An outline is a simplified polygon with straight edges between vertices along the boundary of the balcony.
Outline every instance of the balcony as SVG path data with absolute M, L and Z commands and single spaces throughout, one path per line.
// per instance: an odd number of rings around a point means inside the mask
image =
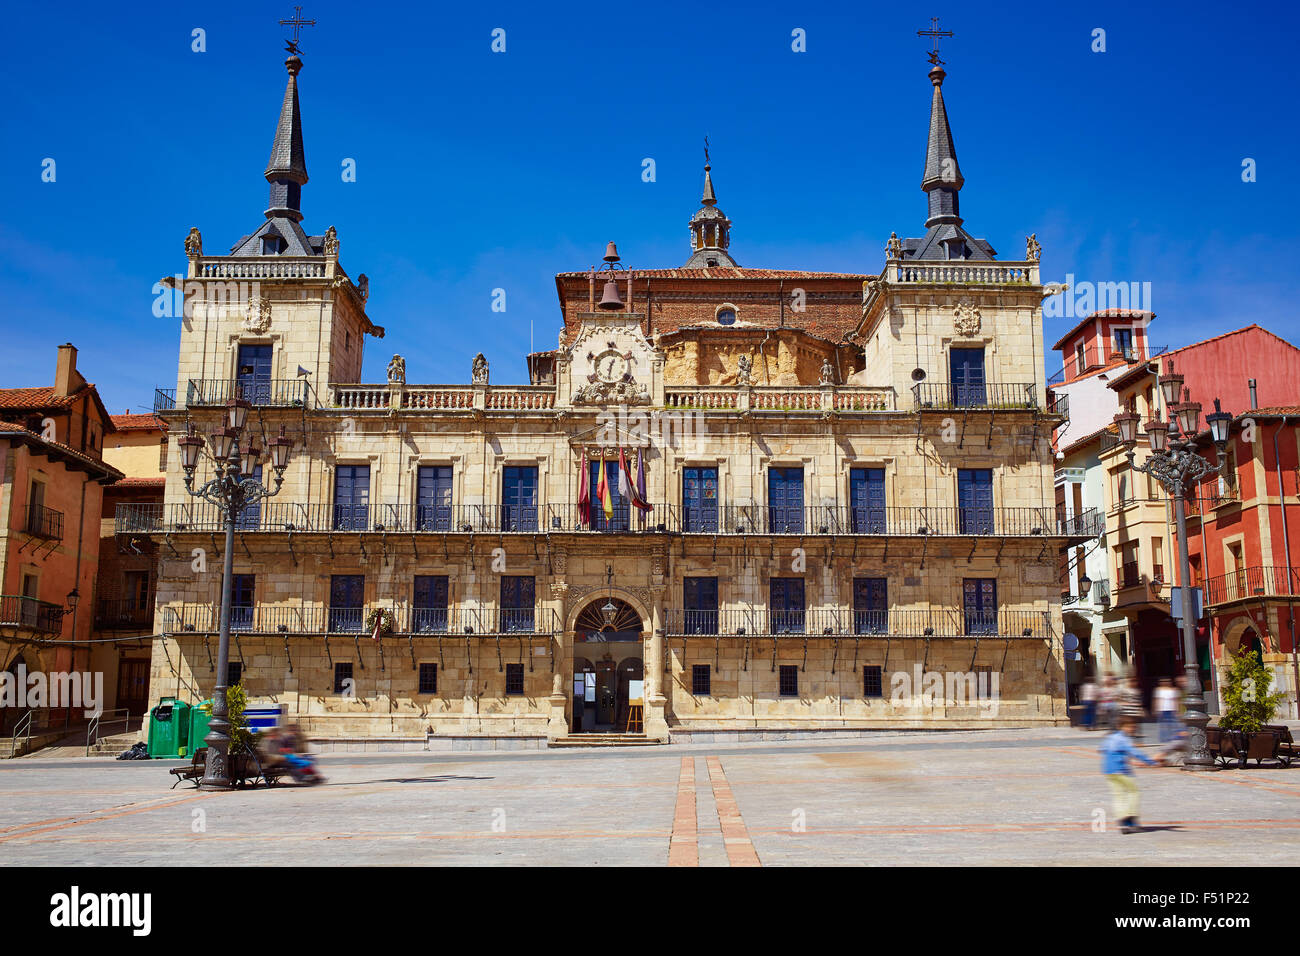
M 922 411 L 1019 410 L 1033 410 L 1039 407 L 1035 392 L 1037 386 L 1033 383 L 1010 383 L 954 384 L 935 382 L 922 382 L 913 386 L 916 409 Z
M 64 516 L 62 512 L 31 503 L 27 509 L 25 532 L 33 537 L 54 541 L 61 541 L 63 537 Z
M 1204 585 L 1206 606 L 1223 605 L 1238 601 L 1276 597 L 1292 597 L 1300 595 L 1300 568 L 1288 568 L 1284 566 L 1254 566 L 1207 579 Z
M 1092 508 L 1074 516 L 1050 508 L 896 507 L 851 508 L 844 506 L 781 507 L 750 504 L 698 509 L 659 504 L 643 515 L 623 501 L 607 519 L 599 505 L 555 504 L 543 506 L 469 505 L 440 506 L 371 504 L 360 505 L 304 504 L 269 499 L 245 511 L 235 523 L 240 533 L 391 534 L 615 534 L 774 535 L 1020 537 L 1088 539 L 1105 531 L 1104 516 Z M 217 507 L 200 501 L 168 504 L 118 504 L 113 532 L 132 535 L 224 532 L 223 517 Z
M 9 627 L 48 634 L 57 634 L 61 631 L 65 609 L 61 606 L 20 595 L 0 595 L 0 627 Z
M 370 636 L 364 625 L 372 610 L 387 610 L 392 613 L 394 625 L 393 635 L 405 637 L 532 636 L 551 636 L 559 630 L 558 618 L 551 608 L 422 608 L 400 603 L 379 602 L 357 607 L 335 607 L 319 605 L 288 606 L 263 604 L 231 607 L 231 633 L 243 635 L 271 636 Z M 219 604 L 189 603 L 162 608 L 162 633 L 170 635 L 188 633 L 213 635 L 219 631 Z
M 153 410 L 155 414 L 162 412 L 174 410 L 176 406 L 175 398 L 176 394 L 176 389 L 167 389 L 155 388 L 154 393 Z
M 102 630 L 148 630 L 152 624 L 154 609 L 151 603 L 143 602 L 133 598 L 119 598 L 115 599 L 101 599 L 97 604 L 95 616 L 95 628 Z
M 221 406 L 234 399 L 242 399 L 259 408 L 286 407 L 298 408 L 306 405 L 310 395 L 306 379 L 297 378 L 286 380 L 243 381 L 239 380 L 190 380 L 186 391 L 186 407 L 193 408 Z
M 1121 351 L 1111 346 L 1100 348 L 1095 343 L 1087 347 L 1081 361 L 1077 352 L 1066 355 L 1064 366 L 1049 377 L 1048 384 L 1053 385 L 1072 381 L 1092 371 L 1122 362 L 1131 364 L 1152 359 L 1167 351 L 1168 346 L 1160 346 L 1152 347 L 1143 340 Z
M 707 610 L 677 608 L 665 610 L 665 635 L 669 637 L 755 637 L 768 638 L 791 637 L 853 637 L 973 639 L 982 637 L 1043 639 L 1049 635 L 1046 615 L 1039 611 L 1005 610 L 994 612 L 967 611 L 954 608 L 857 610 L 842 608 L 773 611 L 764 608 Z

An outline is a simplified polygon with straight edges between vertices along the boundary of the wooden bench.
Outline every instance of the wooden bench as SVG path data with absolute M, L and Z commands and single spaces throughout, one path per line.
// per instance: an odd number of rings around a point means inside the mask
M 195 751 L 189 765 L 185 766 L 170 768 L 169 773 L 177 777 L 170 789 L 174 788 L 183 781 L 191 781 L 197 787 L 206 770 L 206 763 L 207 747 Z

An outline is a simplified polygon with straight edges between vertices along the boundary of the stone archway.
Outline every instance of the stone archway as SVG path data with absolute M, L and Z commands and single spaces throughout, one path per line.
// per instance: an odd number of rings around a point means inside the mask
M 621 732 L 626 724 L 630 678 L 643 682 L 643 661 L 648 622 L 630 602 L 617 594 L 598 592 L 572 611 L 573 664 L 570 676 L 573 688 L 570 728 L 575 732 Z M 583 682 L 583 695 L 578 694 L 579 679 Z M 638 696 L 644 696 L 643 688 Z

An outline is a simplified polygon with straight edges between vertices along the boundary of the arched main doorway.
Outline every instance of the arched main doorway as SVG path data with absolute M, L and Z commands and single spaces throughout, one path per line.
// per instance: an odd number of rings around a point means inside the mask
M 593 600 L 578 615 L 574 627 L 575 651 L 573 672 L 571 725 L 574 732 L 623 732 L 626 727 L 630 700 L 644 698 L 644 676 L 642 650 L 643 624 L 639 615 L 627 602 L 610 596 Z

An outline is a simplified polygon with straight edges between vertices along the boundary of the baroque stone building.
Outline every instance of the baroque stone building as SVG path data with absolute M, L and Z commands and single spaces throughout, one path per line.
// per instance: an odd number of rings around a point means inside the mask
M 727 735 L 1062 722 L 1064 715 L 1058 550 L 1086 537 L 1087 516 L 1057 515 L 1049 437 L 1061 414 L 1046 401 L 1037 242 L 1011 262 L 965 231 L 957 206 L 962 183 L 935 65 L 923 187 L 929 207 L 921 239 L 890 239 L 879 275 L 763 269 L 738 265 L 707 164 L 701 208 L 690 220 L 690 257 L 681 268 L 628 270 L 610 243 L 602 268 L 556 275 L 564 326 L 555 349 L 529 355 L 530 384 L 496 385 L 484 355 L 473 360 L 468 385 L 411 385 L 396 354 L 385 383 L 360 383 L 364 339 L 385 334 L 366 313 L 367 283 L 344 270 L 335 229 L 309 236 L 301 226 L 301 188 L 307 181 L 294 55 L 270 163 L 271 202 L 260 228 L 223 255 L 205 254 L 198 229 L 187 240 L 186 309 L 175 390 L 160 390 L 157 408 L 174 442 L 191 425 L 204 437 L 219 427 L 227 400 L 251 401 L 250 428 L 269 439 L 283 428 L 295 447 L 281 492 L 239 517 L 234 558 L 232 668 L 255 700 L 282 705 L 316 740 L 350 746 L 535 746 L 583 733 L 630 732 L 661 740 Z M 158 544 L 153 694 L 210 695 L 214 680 L 223 525 L 214 509 L 186 495 L 178 454 L 169 455 L 164 504 L 119 507 L 116 531 Z

